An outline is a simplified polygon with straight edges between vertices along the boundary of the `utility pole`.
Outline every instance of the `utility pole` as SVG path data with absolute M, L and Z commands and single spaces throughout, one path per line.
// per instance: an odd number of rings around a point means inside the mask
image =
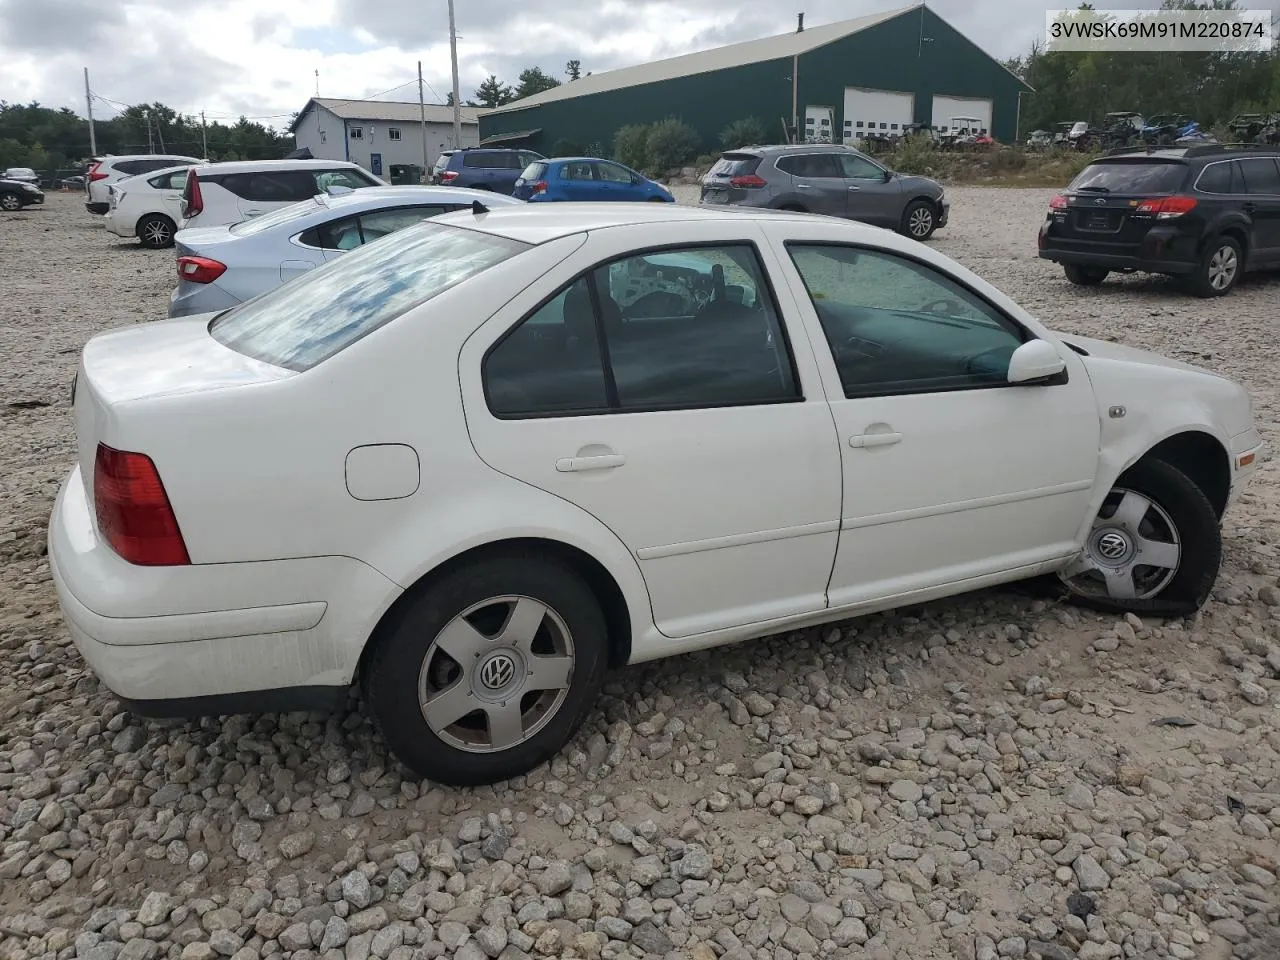
M 92 108 L 92 96 L 90 88 L 88 68 L 84 67 L 84 72 L 86 103 L 91 151 L 91 156 L 97 156 L 96 140 L 93 113 Z
M 207 131 L 206 124 L 205 113 L 202 109 L 200 116 L 201 116 L 202 138 L 202 158 L 207 159 L 208 157 L 207 142 Z
M 147 128 L 148 144 L 148 154 L 154 154 L 154 144 L 150 111 L 145 109 L 144 110 L 144 116 Z
M 427 127 L 425 113 L 425 103 L 423 89 L 422 61 L 418 60 L 418 82 L 421 128 L 422 152 L 422 178 L 424 182 L 429 168 L 428 157 Z
M 457 51 L 454 0 L 448 0 L 448 8 L 453 94 L 453 121 L 454 145 L 455 149 L 461 149 L 461 113 L 459 75 Z

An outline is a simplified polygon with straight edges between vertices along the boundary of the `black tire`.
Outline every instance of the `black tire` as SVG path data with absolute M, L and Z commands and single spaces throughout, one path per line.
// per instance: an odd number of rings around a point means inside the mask
M 163 249 L 173 246 L 176 229 L 176 225 L 169 217 L 159 214 L 152 214 L 146 216 L 137 223 L 136 233 L 140 240 L 143 247 L 150 249 Z
M 937 227 L 937 212 L 934 204 L 922 199 L 917 199 L 908 204 L 903 213 L 899 232 L 912 239 L 922 242 L 927 241 L 933 234 Z
M 20 210 L 23 206 L 23 201 L 16 194 L 10 193 L 4 193 L 0 195 L 0 208 L 8 212 L 14 212 Z
M 607 669 L 607 625 L 599 603 L 589 586 L 572 568 L 553 556 L 529 550 L 493 555 L 457 568 L 415 590 L 372 640 L 375 646 L 361 674 L 366 708 L 393 753 L 416 774 L 434 782 L 455 786 L 487 785 L 525 774 L 549 760 L 572 738 L 595 702 Z M 440 662 L 441 648 L 436 646 L 442 631 L 468 610 L 489 600 L 510 597 L 530 598 L 546 606 L 567 630 L 572 642 L 572 670 L 564 697 L 538 719 L 531 735 L 507 749 L 475 753 L 438 734 L 426 721 L 418 692 L 424 670 Z M 446 676 L 446 689 L 479 689 L 483 667 L 509 648 L 495 644 L 472 662 L 471 675 L 461 671 Z M 522 678 L 508 687 L 508 699 L 521 704 L 534 693 L 524 690 Z M 445 731 L 450 738 L 466 732 L 462 717 Z M 538 620 L 540 642 L 546 642 L 548 620 Z M 470 731 L 477 737 L 492 736 L 487 721 L 481 731 Z M 459 662 L 445 655 L 446 664 Z M 465 694 L 479 704 L 472 691 Z M 488 606 L 477 616 L 488 616 Z
M 1226 234 L 1211 238 L 1205 245 L 1201 259 L 1196 272 L 1186 277 L 1184 282 L 1188 290 L 1196 296 L 1204 298 L 1223 296 L 1234 288 L 1244 271 L 1244 254 L 1240 243 L 1233 237 Z
M 1132 491 L 1147 499 L 1164 513 L 1176 532 L 1178 547 L 1177 565 L 1171 577 L 1150 597 L 1120 600 L 1083 593 L 1078 584 L 1062 580 L 1069 598 L 1079 605 L 1107 613 L 1132 613 L 1163 618 L 1187 617 L 1198 611 L 1208 599 L 1219 572 L 1222 554 L 1221 528 L 1217 513 L 1201 489 L 1180 470 L 1162 460 L 1146 459 L 1134 465 L 1117 480 L 1115 490 Z
M 1098 286 L 1109 276 L 1109 271 L 1105 268 L 1087 265 L 1075 264 L 1064 264 L 1064 273 L 1070 283 L 1080 286 Z

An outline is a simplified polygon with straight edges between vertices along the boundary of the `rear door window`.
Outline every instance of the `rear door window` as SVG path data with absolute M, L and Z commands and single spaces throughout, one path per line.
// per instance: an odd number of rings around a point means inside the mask
M 493 151 L 471 151 L 464 154 L 464 166 L 491 169 L 498 169 L 516 165 L 513 156 Z
M 298 241 L 307 246 L 333 250 L 350 250 L 424 220 L 458 208 L 460 205 L 434 204 L 387 209 L 339 218 L 311 228 L 299 235 Z
M 1068 190 L 1133 195 L 1151 193 L 1173 193 L 1179 188 L 1186 174 L 1186 165 L 1176 162 L 1142 161 L 1122 161 L 1116 162 L 1095 163 L 1087 168 L 1072 181 Z
M 115 170 L 126 176 L 133 176 L 145 172 L 150 169 L 143 160 L 131 160 L 129 161 L 121 161 L 113 165 Z
M 1244 181 L 1245 192 L 1253 195 L 1280 196 L 1280 167 L 1275 159 L 1264 157 L 1242 159 L 1237 162 Z
M 317 193 L 315 175 L 308 171 L 281 171 L 277 170 L 225 175 L 220 184 L 241 199 L 258 202 L 271 202 L 290 203 L 309 199 Z
M 797 154 L 780 158 L 776 164 L 779 169 L 795 177 L 808 178 L 828 178 L 837 179 L 845 177 L 837 155 L 829 154 Z
M 152 177 L 147 181 L 153 188 L 167 190 L 181 190 L 185 186 L 188 170 L 184 169 Z
M 314 175 L 315 181 L 315 192 L 324 192 L 331 186 L 337 186 L 358 189 L 376 184 L 374 180 L 360 171 L 349 169 L 315 171 Z

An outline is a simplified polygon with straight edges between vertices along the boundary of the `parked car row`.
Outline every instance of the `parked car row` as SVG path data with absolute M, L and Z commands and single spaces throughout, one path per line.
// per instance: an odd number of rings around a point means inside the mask
M 249 218 L 237 176 L 193 165 L 181 196 L 183 222 L 240 219 L 176 232 L 180 283 L 168 319 L 98 335 L 85 345 L 71 391 L 79 454 L 50 516 L 48 562 L 71 637 L 89 664 L 135 714 L 167 716 L 329 708 L 345 702 L 353 683 L 396 757 L 439 784 L 489 784 L 522 775 L 559 752 L 581 724 L 612 668 L 1019 580 L 1046 577 L 1078 602 L 1113 613 L 1169 618 L 1194 614 L 1210 595 L 1221 563 L 1221 520 L 1257 467 L 1263 449 L 1245 389 L 1214 374 L 1110 343 L 1056 333 L 980 277 L 912 237 L 908 190 L 887 194 L 900 233 L 792 208 L 744 211 L 743 204 L 562 203 L 555 209 L 473 188 L 322 185 L 312 166 L 306 199 Z M 783 197 L 786 151 L 760 152 L 754 175 Z

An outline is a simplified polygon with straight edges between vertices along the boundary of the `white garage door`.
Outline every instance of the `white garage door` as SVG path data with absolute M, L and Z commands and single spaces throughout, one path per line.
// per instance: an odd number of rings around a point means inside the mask
M 980 121 L 978 127 L 990 132 L 992 128 L 992 100 L 987 99 L 934 96 L 932 108 L 932 125 L 940 132 L 949 132 L 953 129 L 972 124 L 964 124 L 960 118 L 975 118 Z
M 874 133 L 889 135 L 901 135 L 906 127 L 913 122 L 914 110 L 914 94 L 852 87 L 847 87 L 845 91 L 843 121 L 843 134 L 845 141 L 851 142 Z

